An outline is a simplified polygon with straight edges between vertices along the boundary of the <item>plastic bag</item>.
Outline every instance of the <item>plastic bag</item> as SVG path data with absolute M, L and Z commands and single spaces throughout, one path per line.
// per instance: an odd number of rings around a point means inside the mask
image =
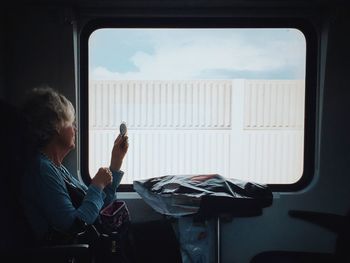
M 215 238 L 215 232 L 212 225 L 207 221 L 199 221 L 195 222 L 191 217 L 182 217 L 177 220 L 177 226 L 175 230 L 179 242 L 182 260 L 182 263 L 205 263 L 214 262 L 215 254 L 215 246 L 214 242 Z
M 255 211 L 272 204 L 272 193 L 267 186 L 251 182 L 247 182 L 235 179 L 227 179 L 217 174 L 208 174 L 206 175 L 169 175 L 143 180 L 134 180 L 133 185 L 135 190 L 143 199 L 148 204 L 159 213 L 176 217 L 194 214 L 200 211 L 205 214 L 233 213 L 250 209 Z

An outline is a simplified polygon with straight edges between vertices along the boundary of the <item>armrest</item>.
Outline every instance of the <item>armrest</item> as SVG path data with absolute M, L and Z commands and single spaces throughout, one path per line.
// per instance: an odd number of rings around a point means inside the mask
M 15 248 L 5 251 L 1 251 L 0 256 L 0 260 L 4 262 L 35 262 L 39 263 L 44 262 L 48 262 L 61 263 L 68 262 L 67 260 L 73 258 L 82 262 L 92 262 L 92 258 L 90 249 L 88 244 L 73 244 L 71 245 L 60 245 L 50 246 L 32 247 L 34 248 L 27 247 L 25 248 L 21 247 Z
M 66 232 L 61 231 L 54 229 L 52 232 L 52 240 L 46 244 L 38 246 L 33 247 L 29 247 L 25 249 L 24 254 L 28 255 L 31 258 L 36 262 L 66 262 L 68 260 L 73 258 L 83 262 L 87 262 L 91 261 L 91 250 L 89 249 L 89 245 L 91 242 L 90 238 L 92 238 L 91 233 L 90 226 L 81 220 L 77 218 L 74 222 L 71 228 Z
M 68 231 L 63 231 L 53 228 L 50 233 L 49 241 L 46 245 L 53 246 L 61 245 L 82 244 L 88 244 L 97 239 L 99 235 L 98 231 L 94 227 L 93 225 L 88 225 L 80 219 L 76 218 L 74 222 Z
M 312 211 L 294 210 L 290 210 L 289 213 L 290 216 L 296 218 L 311 222 L 312 223 L 328 229 L 334 232 L 338 233 L 343 230 L 346 226 L 348 218 L 345 216 L 335 214 L 331 213 L 317 212 Z
M 72 244 L 70 245 L 61 245 L 49 246 L 45 246 L 38 248 L 34 248 L 32 252 L 36 255 L 39 255 L 45 257 L 49 257 L 52 259 L 64 257 L 65 258 L 69 257 L 82 258 L 88 258 L 90 253 L 88 244 Z

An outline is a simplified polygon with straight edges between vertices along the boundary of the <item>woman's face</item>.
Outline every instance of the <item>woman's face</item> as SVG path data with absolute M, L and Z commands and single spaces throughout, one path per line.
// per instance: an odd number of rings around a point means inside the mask
M 68 121 L 64 123 L 59 132 L 59 140 L 63 147 L 64 147 L 70 150 L 75 148 L 75 137 L 77 129 L 76 127 L 74 118 L 71 119 L 73 119 L 72 121 Z

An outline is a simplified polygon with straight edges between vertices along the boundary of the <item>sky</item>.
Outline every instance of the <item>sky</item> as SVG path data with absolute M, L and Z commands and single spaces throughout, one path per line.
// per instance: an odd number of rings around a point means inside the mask
M 119 29 L 100 29 L 93 32 L 89 39 L 89 78 L 95 80 L 176 80 L 201 79 L 305 79 L 305 71 L 306 41 L 303 33 L 296 29 Z

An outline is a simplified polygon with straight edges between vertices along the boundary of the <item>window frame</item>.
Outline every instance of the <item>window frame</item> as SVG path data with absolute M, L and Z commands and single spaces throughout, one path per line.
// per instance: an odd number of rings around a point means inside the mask
M 89 123 L 88 108 L 89 96 L 88 92 L 89 78 L 89 36 L 96 30 L 106 28 L 211 28 L 294 28 L 300 30 L 304 35 L 306 40 L 305 91 L 304 146 L 304 154 L 303 173 L 299 180 L 292 184 L 267 184 L 273 192 L 294 192 L 303 189 L 308 186 L 314 177 L 315 168 L 317 131 L 316 127 L 318 107 L 317 101 L 318 95 L 318 45 L 316 29 L 309 20 L 302 18 L 262 18 L 202 17 L 146 17 L 128 18 L 124 17 L 122 18 L 108 18 L 94 19 L 86 23 L 80 32 L 79 41 L 79 77 L 80 117 L 79 123 L 80 131 L 80 158 L 81 177 L 86 184 L 90 184 L 91 180 L 89 173 Z M 126 192 L 134 192 L 132 184 L 121 184 L 117 191 Z

